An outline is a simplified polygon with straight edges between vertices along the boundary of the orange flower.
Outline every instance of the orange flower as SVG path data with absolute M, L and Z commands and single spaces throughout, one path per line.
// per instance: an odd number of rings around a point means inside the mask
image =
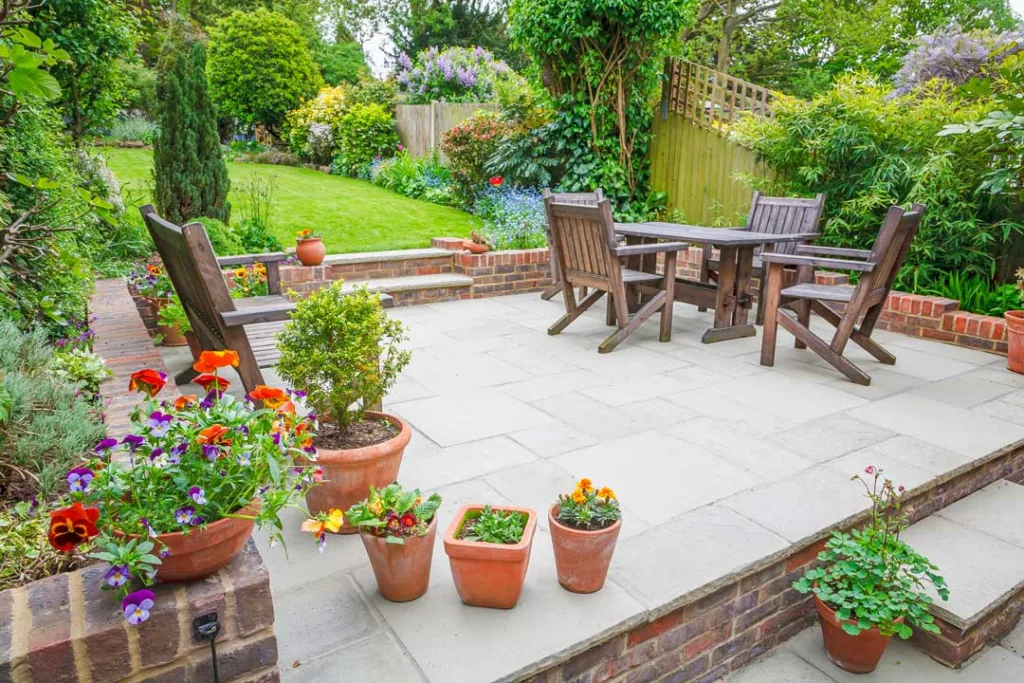
M 196 402 L 198 398 L 193 393 L 188 395 L 183 395 L 174 400 L 173 407 L 177 409 L 182 409 Z
M 582 505 L 586 503 L 586 496 L 581 490 L 577 489 L 572 495 L 571 497 L 574 502 L 579 505 Z
M 158 276 L 162 274 L 162 270 L 159 266 L 152 264 L 146 266 L 147 272 L 152 276 Z
M 166 383 L 166 374 L 148 368 L 135 372 L 130 376 L 129 389 L 136 391 L 141 391 L 151 398 L 157 394 L 162 389 Z
M 224 435 L 229 429 L 220 424 L 215 424 L 202 430 L 201 430 L 197 439 L 197 443 L 202 444 L 215 444 L 219 442 Z
M 613 500 L 617 498 L 613 490 L 608 487 L 602 487 L 597 493 L 598 497 L 604 498 L 607 500 Z
M 222 351 L 203 351 L 198 359 L 193 366 L 196 371 L 202 373 L 211 373 L 216 371 L 221 368 L 231 366 L 237 367 L 239 364 L 239 358 L 238 353 L 232 350 L 224 350 Z
M 95 508 L 84 508 L 80 502 L 76 502 L 71 506 L 63 509 L 50 512 L 50 526 L 48 532 L 48 540 L 52 547 L 61 552 L 69 552 L 81 543 L 89 540 L 99 534 L 96 524 L 99 516 L 99 510 Z
M 264 385 L 259 385 L 250 393 L 251 399 L 262 401 L 265 406 L 272 409 L 277 409 L 284 404 L 289 401 L 288 397 L 285 391 L 279 388 L 275 388 Z
M 200 375 L 193 380 L 193 383 L 203 387 L 203 389 L 209 391 L 212 386 L 221 392 L 225 391 L 230 385 L 229 381 L 214 374 L 206 373 Z

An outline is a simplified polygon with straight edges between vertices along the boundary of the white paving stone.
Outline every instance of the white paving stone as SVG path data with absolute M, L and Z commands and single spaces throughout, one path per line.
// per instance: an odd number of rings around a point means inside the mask
M 585 433 L 563 424 L 555 424 L 517 431 L 509 434 L 510 438 L 525 446 L 537 455 L 547 458 L 570 451 L 596 444 L 597 440 Z
M 295 665 L 295 661 L 286 661 L 283 654 L 279 654 L 280 660 L 281 680 L 287 683 L 386 683 L 421 683 L 425 680 L 417 669 L 414 662 L 387 633 L 379 633 L 337 650 L 330 651 L 316 659 Z
M 979 350 L 966 348 L 916 337 L 899 335 L 891 345 L 898 348 L 891 349 L 898 359 L 903 347 L 913 349 L 931 355 L 940 356 L 980 366 L 986 365 L 1000 358 L 999 356 Z
M 963 408 L 971 408 L 1009 393 L 1013 390 L 1008 386 L 983 379 L 966 375 L 959 375 L 913 389 L 910 393 L 943 402 Z
M 729 683 L 834 683 L 835 680 L 788 649 L 781 649 L 773 652 L 728 678 Z
M 493 389 L 484 389 L 478 391 L 406 402 L 396 406 L 396 412 L 441 446 L 455 445 L 532 427 L 552 424 L 556 421 L 546 414 Z
M 774 443 L 754 437 L 731 431 L 731 425 L 718 419 L 701 417 L 678 424 L 668 431 L 674 435 L 687 442 L 702 448 L 769 481 L 781 479 L 814 465 L 813 461 L 802 457 Z
M 969 458 L 932 443 L 925 442 L 906 435 L 898 435 L 875 444 L 862 450 L 870 460 L 870 453 L 876 453 L 885 456 L 889 456 L 930 472 L 936 475 L 950 472 L 970 462 Z
M 814 462 L 823 462 L 880 442 L 896 435 L 889 430 L 851 417 L 845 414 L 834 414 L 803 423 L 791 429 L 769 437 L 770 441 Z
M 711 387 L 711 391 L 778 417 L 799 422 L 811 420 L 866 404 L 865 400 L 826 386 L 790 377 L 780 373 L 767 372 L 718 384 Z
M 505 436 L 501 436 L 435 450 L 431 454 L 404 462 L 401 469 L 401 480 L 406 484 L 424 489 L 431 489 L 480 476 L 535 460 L 536 456 L 522 445 Z
M 639 401 L 648 400 L 683 391 L 687 387 L 667 375 L 636 375 L 609 383 L 582 389 L 579 392 L 612 407 L 616 407 Z
M 982 489 L 939 511 L 938 516 L 982 532 L 1024 549 L 1024 524 L 1020 524 L 1024 517 L 1024 486 L 1005 480 L 999 480 Z

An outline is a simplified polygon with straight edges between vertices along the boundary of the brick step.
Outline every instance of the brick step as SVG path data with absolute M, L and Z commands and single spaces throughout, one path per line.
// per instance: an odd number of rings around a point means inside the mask
M 905 531 L 902 538 L 939 568 L 950 589 L 949 601 L 943 602 L 932 592 L 935 603 L 931 610 L 942 632 L 934 635 L 917 629 L 911 642 L 941 663 L 957 668 L 969 658 L 989 644 L 996 642 L 1012 630 L 1024 612 L 1024 527 L 1019 523 L 1024 516 L 1024 486 L 1005 480 L 1000 480 L 915 523 Z
M 442 274 L 370 279 L 361 281 L 353 280 L 346 281 L 343 286 L 344 291 L 365 286 L 371 291 L 389 295 L 393 300 L 395 305 L 406 305 L 425 300 L 433 302 L 460 298 L 460 292 L 467 292 L 474 282 L 472 277 L 452 273 Z

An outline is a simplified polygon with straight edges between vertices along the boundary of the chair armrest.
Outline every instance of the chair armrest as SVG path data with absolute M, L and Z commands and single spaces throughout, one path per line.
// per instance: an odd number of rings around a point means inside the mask
M 865 259 L 871 256 L 870 250 L 845 248 L 817 245 L 811 245 L 801 244 L 796 246 L 796 253 L 803 255 L 810 255 L 833 256 L 851 258 L 860 258 Z
M 799 266 L 806 266 L 836 270 L 853 270 L 863 272 L 869 272 L 875 269 L 876 263 L 807 256 L 770 253 L 762 253 L 762 261 L 766 264 L 777 264 Z
M 680 242 L 664 242 L 657 243 L 616 247 L 614 251 L 616 256 L 623 257 L 679 251 L 686 249 L 688 244 Z
M 273 263 L 287 261 L 293 255 L 283 252 L 267 252 L 269 253 L 247 254 L 222 257 L 217 257 L 217 262 L 220 267 L 226 267 L 242 265 L 249 265 L 257 262 L 264 263 Z
M 295 304 L 290 302 L 281 302 L 259 307 L 252 307 L 241 310 L 219 312 L 223 324 L 227 327 L 232 327 L 258 323 L 286 321 L 290 319 L 290 315 L 295 309 Z

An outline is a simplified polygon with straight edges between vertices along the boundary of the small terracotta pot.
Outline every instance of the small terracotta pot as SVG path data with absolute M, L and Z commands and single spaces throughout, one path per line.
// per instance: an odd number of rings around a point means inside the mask
M 386 538 L 376 536 L 364 530 L 360 532 L 360 537 L 367 552 L 381 594 L 385 599 L 395 602 L 408 602 L 421 597 L 428 589 L 433 551 L 436 536 L 437 518 L 436 513 L 429 525 L 426 535 L 404 538 L 404 544 L 387 543 Z
M 508 609 L 515 607 L 521 593 L 528 567 L 536 524 L 536 512 L 526 508 L 492 507 L 495 510 L 512 510 L 529 516 L 520 543 L 510 545 L 458 540 L 458 535 L 467 516 L 484 509 L 484 505 L 464 505 L 458 512 L 448 528 L 444 538 L 445 551 L 449 558 L 453 579 L 462 602 L 472 606 Z
M 159 581 L 168 583 L 190 581 L 206 577 L 223 568 L 242 548 L 251 535 L 255 524 L 255 520 L 228 517 L 215 521 L 202 530 L 195 530 L 186 535 L 181 532 L 158 534 L 154 554 L 164 546 L 171 552 L 157 568 L 156 577 Z M 260 503 L 255 501 L 236 514 L 256 515 L 260 508 Z
M 184 333 L 184 335 L 194 361 L 198 360 L 202 352 L 202 348 L 195 333 L 191 331 Z
M 559 584 L 568 591 L 576 593 L 592 593 L 601 589 L 604 585 L 621 527 L 621 520 L 616 521 L 612 526 L 596 531 L 576 530 L 559 523 L 556 518 L 559 507 L 556 503 L 549 511 L 549 524 Z
M 869 673 L 875 669 L 889 644 L 892 636 L 883 636 L 877 628 L 863 631 L 858 636 L 852 636 L 843 630 L 834 610 L 815 595 L 814 600 L 818 615 L 827 656 L 836 666 L 853 673 Z M 902 616 L 897 622 L 902 624 Z M 846 621 L 854 623 L 851 619 Z
M 158 326 L 159 332 L 162 336 L 161 344 L 170 347 L 178 347 L 187 345 L 188 341 L 185 335 L 181 332 L 177 326 L 166 326 Z
M 335 509 L 346 511 L 353 505 L 367 498 L 370 486 L 381 488 L 394 482 L 397 478 L 404 451 L 412 435 L 410 427 L 402 420 L 389 414 L 366 411 L 367 419 L 387 419 L 401 428 L 399 434 L 384 442 L 363 448 L 340 450 L 318 448 L 317 464 L 323 469 L 323 483 L 310 489 L 306 494 L 306 502 L 313 515 Z M 347 534 L 357 533 L 359 529 L 346 521 L 338 533 Z
M 1011 371 L 1024 374 L 1024 310 L 1005 311 L 1004 316 L 1006 321 L 1008 345 L 1007 368 Z
M 323 262 L 325 255 L 325 247 L 321 238 L 297 239 L 296 250 L 296 255 L 304 266 L 318 266 Z
M 471 252 L 473 254 L 480 254 L 487 253 L 490 249 L 489 245 L 476 243 L 471 240 L 465 240 L 463 244 L 464 248 Z

